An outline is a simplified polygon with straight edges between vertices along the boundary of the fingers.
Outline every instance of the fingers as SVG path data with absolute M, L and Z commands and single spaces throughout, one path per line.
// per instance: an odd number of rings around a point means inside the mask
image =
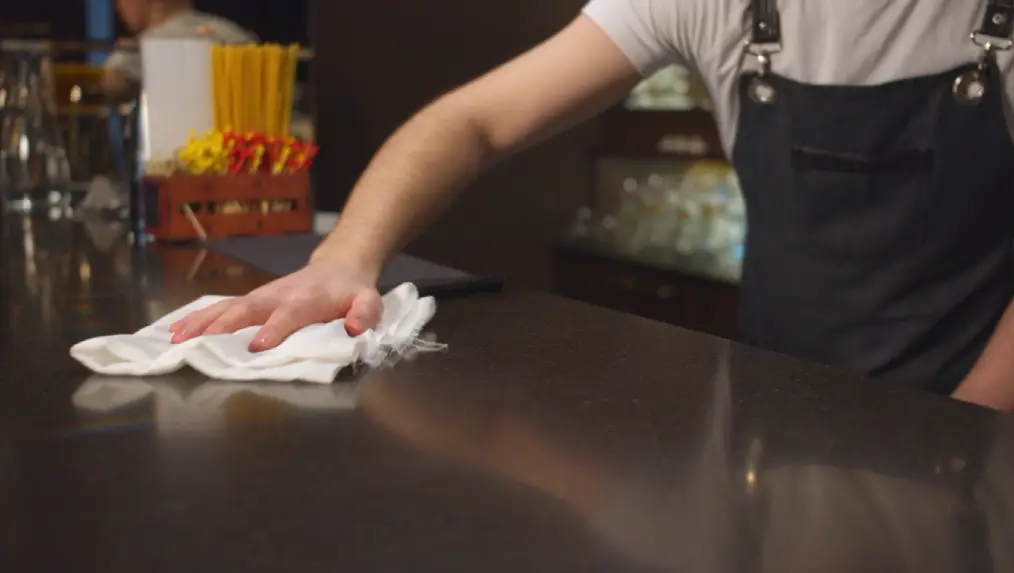
M 252 352 L 260 352 L 276 347 L 289 336 L 300 329 L 308 325 L 319 321 L 320 307 L 306 300 L 301 303 L 287 303 L 275 309 L 264 323 L 263 327 L 254 335 L 249 347 Z
M 170 330 L 173 334 L 172 343 L 180 343 L 200 335 L 216 320 L 227 310 L 233 301 L 229 300 L 225 300 L 217 303 L 188 315 L 181 320 L 171 325 Z
M 354 336 L 376 327 L 381 319 L 382 301 L 378 292 L 370 289 L 357 292 L 351 298 L 340 301 L 330 297 L 313 295 L 310 291 L 293 296 L 292 292 L 285 296 L 280 292 L 269 292 L 255 293 L 242 298 L 224 301 L 193 313 L 171 326 L 172 342 L 179 343 L 199 336 L 230 333 L 255 325 L 264 325 L 255 335 L 250 345 L 250 350 L 256 352 L 276 347 L 291 334 L 310 324 L 329 321 L 345 316 L 347 333 Z
M 171 342 L 180 343 L 205 334 L 216 334 L 231 333 L 246 327 L 261 324 L 271 312 L 263 304 L 250 297 L 245 298 L 222 301 L 199 311 L 195 312 L 169 327 L 173 335 Z
M 260 300 L 255 297 L 248 296 L 234 301 L 232 305 L 213 322 L 208 326 L 204 333 L 210 335 L 232 333 L 247 327 L 262 324 L 266 321 L 271 314 L 271 310 L 274 305 L 268 301 Z
M 382 302 L 379 293 L 373 289 L 357 294 L 349 308 L 345 323 L 347 332 L 351 335 L 356 336 L 377 326 L 380 320 L 382 311 Z

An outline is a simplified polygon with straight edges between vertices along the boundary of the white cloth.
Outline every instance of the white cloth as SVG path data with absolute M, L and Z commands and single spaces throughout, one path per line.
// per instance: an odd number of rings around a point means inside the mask
M 420 298 L 415 285 L 404 283 L 383 296 L 383 314 L 378 328 L 354 337 L 347 334 L 343 319 L 323 324 L 310 325 L 296 332 L 276 348 L 258 353 L 249 352 L 248 346 L 259 327 L 250 327 L 231 334 L 201 336 L 180 344 L 171 343 L 170 325 L 192 312 L 228 298 L 220 296 L 205 296 L 173 312 L 134 334 L 98 337 L 78 343 L 70 349 L 71 356 L 94 372 L 107 375 L 128 376 L 151 376 L 172 373 L 188 365 L 210 378 L 222 380 L 251 380 L 300 381 L 329 384 L 343 368 L 360 362 L 372 365 L 380 364 L 393 354 L 401 355 L 410 350 L 438 350 L 443 346 L 418 339 L 420 332 L 435 314 L 436 304 L 432 297 Z

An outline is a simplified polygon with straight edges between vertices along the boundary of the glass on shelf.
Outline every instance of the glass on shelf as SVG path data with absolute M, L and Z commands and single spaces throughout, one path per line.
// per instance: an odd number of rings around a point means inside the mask
M 695 109 L 710 109 L 710 101 L 705 87 L 700 79 L 686 67 L 673 65 L 662 69 L 640 82 L 628 96 L 625 107 L 632 110 L 656 110 L 685 111 Z
M 568 236 L 571 240 L 584 240 L 590 238 L 595 228 L 594 211 L 589 207 L 585 206 L 578 209 L 576 214 L 570 225 Z
M 746 227 L 745 206 L 734 170 L 724 162 L 703 161 L 668 165 L 668 169 L 653 169 L 623 178 L 613 209 L 597 213 L 586 206 L 579 210 L 571 225 L 570 239 L 616 255 L 666 266 L 701 268 L 706 272 L 730 279 L 738 278 Z

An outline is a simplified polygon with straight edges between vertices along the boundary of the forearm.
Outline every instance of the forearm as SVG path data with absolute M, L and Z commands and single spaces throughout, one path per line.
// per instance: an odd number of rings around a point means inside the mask
M 985 349 L 970 373 L 952 396 L 958 399 L 1004 411 L 1014 411 L 1014 362 L 1011 358 L 1014 347 L 1014 300 L 1008 306 Z
M 356 185 L 334 231 L 314 255 L 314 261 L 343 263 L 376 274 L 382 264 L 434 219 L 480 172 L 495 162 L 593 116 L 628 93 L 640 79 L 639 72 L 597 25 L 583 15 L 554 37 L 477 80 L 435 102 L 401 128 L 383 146 Z
M 338 260 L 375 273 L 386 260 L 400 249 L 438 215 L 497 156 L 483 131 L 469 117 L 463 105 L 449 97 L 437 101 L 405 124 L 381 147 L 356 185 L 342 213 L 338 225 L 313 256 L 315 260 Z

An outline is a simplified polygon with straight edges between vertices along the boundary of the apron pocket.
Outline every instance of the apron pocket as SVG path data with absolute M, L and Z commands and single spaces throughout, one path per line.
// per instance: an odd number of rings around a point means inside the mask
M 793 209 L 797 211 L 802 240 L 809 251 L 831 264 L 847 263 L 854 269 L 856 261 L 862 261 L 859 266 L 873 268 L 904 257 L 912 250 L 919 248 L 938 223 L 931 217 L 934 201 L 932 180 L 934 152 L 930 149 L 908 149 L 873 155 L 854 154 L 797 146 L 792 149 L 793 185 Z
M 906 173 L 914 173 L 931 170 L 933 164 L 933 151 L 929 149 L 915 149 L 898 151 L 872 157 L 855 154 L 832 152 L 804 147 L 793 147 L 791 160 L 793 169 L 797 171 L 816 171 L 867 174 Z

